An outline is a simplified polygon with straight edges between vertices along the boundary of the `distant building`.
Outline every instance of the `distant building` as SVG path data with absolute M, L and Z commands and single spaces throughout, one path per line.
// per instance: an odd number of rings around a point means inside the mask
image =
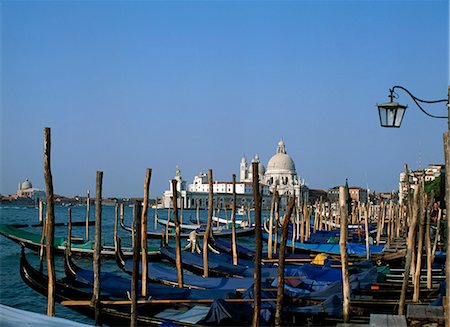
M 33 187 L 31 183 L 27 177 L 24 182 L 19 182 L 18 189 L 16 195 L 17 198 L 28 198 L 33 200 L 36 201 L 39 199 L 45 199 L 45 192 L 39 189 Z
M 367 202 L 368 196 L 367 191 L 368 190 L 360 187 L 352 186 L 353 187 L 349 187 L 349 191 L 352 201 L 356 202 L 363 203 Z
M 399 202 L 401 203 L 406 196 L 407 190 L 407 182 L 409 179 L 409 183 L 412 190 L 416 188 L 421 178 L 424 178 L 424 182 L 432 182 L 437 178 L 441 176 L 441 174 L 445 172 L 445 165 L 441 164 L 430 164 L 427 168 L 418 170 L 410 170 L 408 173 L 408 180 L 405 172 L 400 172 L 399 183 Z
M 367 190 L 363 188 L 355 186 L 350 186 L 349 189 L 350 198 L 355 202 L 361 202 L 359 203 L 367 202 L 368 197 Z M 329 189 L 328 192 L 328 200 L 333 203 L 335 202 L 339 202 L 339 186 L 335 186 L 335 187 Z
M 286 198 L 282 195 L 288 195 L 295 196 L 301 204 L 302 199 L 308 201 L 309 195 L 309 190 L 304 181 L 297 176 L 294 162 L 290 156 L 286 152 L 284 141 L 282 139 L 278 144 L 277 151 L 270 159 L 267 166 L 267 170 L 261 162 L 258 155 L 255 155 L 252 161 L 258 163 L 258 171 L 262 194 L 262 205 L 263 209 L 270 209 L 272 194 L 276 184 L 284 206 Z M 209 186 L 206 173 L 201 173 L 194 177 L 192 184 L 186 185 L 186 181 L 181 178 L 180 172 L 177 168 L 175 179 L 178 179 L 177 190 L 180 197 L 177 203 L 184 208 L 191 209 L 196 208 L 197 204 L 200 208 L 208 208 L 208 200 Z M 248 165 L 245 157 L 242 157 L 240 164 L 239 182 L 236 182 L 237 206 L 246 208 L 254 206 L 252 181 L 253 177 L 252 164 Z M 214 204 L 215 207 L 231 206 L 232 198 L 232 181 L 213 182 Z M 171 206 L 171 199 L 173 195 L 172 185 L 170 182 L 170 188 L 162 194 L 162 200 L 163 206 L 167 208 Z

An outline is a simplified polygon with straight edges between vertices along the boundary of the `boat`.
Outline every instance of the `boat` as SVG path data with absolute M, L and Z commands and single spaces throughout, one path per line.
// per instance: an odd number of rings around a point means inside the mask
M 340 255 L 340 245 L 336 243 L 302 243 L 295 241 L 293 243 L 291 239 L 287 239 L 286 246 L 292 248 L 294 247 L 296 251 L 302 252 L 313 253 L 324 253 L 332 255 Z M 349 242 L 346 247 L 348 255 L 352 257 L 362 257 L 366 256 L 366 248 L 365 244 L 355 243 Z M 377 245 L 370 245 L 369 250 L 371 255 L 382 255 L 385 249 L 385 246 Z M 264 232 L 263 231 L 262 235 L 265 240 L 269 240 L 269 234 Z M 279 236 L 278 241 L 281 240 Z M 275 240 L 274 236 L 271 237 Z
M 218 317 L 210 313 L 211 307 L 216 312 L 215 301 L 227 301 L 227 295 L 237 297 L 237 302 L 242 302 L 237 295 L 229 294 L 221 290 L 208 290 L 204 291 L 185 288 L 180 288 L 151 283 L 148 288 L 149 299 L 146 303 L 138 304 L 138 312 L 137 319 L 139 325 L 160 325 L 164 323 L 185 326 L 202 326 L 202 319 L 208 319 L 209 323 L 217 324 L 224 319 L 232 320 L 235 318 L 222 316 Z M 71 273 L 65 278 L 57 280 L 55 284 L 55 301 L 64 305 L 77 300 L 86 303 L 90 303 L 92 295 L 93 272 L 79 268 L 77 272 Z M 110 302 L 117 300 L 122 301 L 127 301 L 131 283 L 129 279 L 118 276 L 114 274 L 101 272 L 101 289 L 100 300 Z M 48 279 L 46 275 L 34 268 L 28 261 L 23 246 L 20 261 L 20 274 L 25 283 L 34 290 L 47 297 L 47 287 Z M 100 313 L 102 323 L 113 326 L 122 326 L 130 324 L 130 305 L 124 304 L 114 305 L 110 303 L 102 303 Z M 94 307 L 89 305 L 70 305 L 69 308 L 92 318 L 95 316 Z M 248 302 L 253 302 L 249 298 Z M 234 323 L 239 322 L 235 319 Z M 243 302 L 238 304 L 242 306 Z
M 24 246 L 29 249 L 36 251 L 40 251 L 41 248 L 45 248 L 46 244 L 41 244 L 42 235 L 30 232 L 21 228 L 17 228 L 6 224 L 0 224 L 0 234 L 13 241 Z M 77 255 L 92 256 L 94 252 L 94 241 L 84 241 L 80 242 L 72 242 L 71 247 L 71 252 Z M 54 249 L 57 254 L 63 254 L 67 245 L 67 239 L 63 237 L 54 237 Z M 115 257 L 115 247 L 113 246 L 103 245 L 101 251 L 101 256 Z M 152 247 L 149 251 L 149 255 L 152 257 L 158 257 L 160 254 L 158 247 Z M 132 257 L 133 253 L 132 248 L 127 248 L 123 250 L 123 257 Z
M 157 228 L 155 229 L 147 229 L 147 236 L 150 238 L 160 238 L 164 235 L 166 235 L 166 228 Z M 232 229 L 224 228 L 219 227 L 212 230 L 214 237 L 229 237 L 232 233 Z M 246 236 L 254 234 L 255 228 L 253 227 L 243 227 L 239 228 L 236 228 L 236 236 Z M 189 238 L 190 234 L 194 229 L 186 229 L 181 231 L 180 236 L 184 238 Z M 132 227 L 125 225 L 123 220 L 121 218 L 120 225 L 124 230 L 131 232 L 133 231 Z M 204 236 L 205 230 L 202 228 L 198 229 L 195 229 L 197 235 L 197 236 L 202 237 Z M 167 235 L 170 237 L 175 237 L 175 228 L 169 228 Z

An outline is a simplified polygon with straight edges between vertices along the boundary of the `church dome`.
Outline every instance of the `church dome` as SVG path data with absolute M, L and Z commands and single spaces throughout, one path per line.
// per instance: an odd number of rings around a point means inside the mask
M 21 190 L 25 190 L 30 189 L 32 188 L 32 184 L 29 182 L 28 178 L 23 182 L 22 182 L 21 186 Z
M 294 174 L 296 174 L 295 166 L 294 162 L 290 156 L 286 152 L 284 142 L 281 140 L 278 144 L 277 153 L 273 156 L 272 156 L 267 165 L 267 173 L 274 172 L 288 172 Z

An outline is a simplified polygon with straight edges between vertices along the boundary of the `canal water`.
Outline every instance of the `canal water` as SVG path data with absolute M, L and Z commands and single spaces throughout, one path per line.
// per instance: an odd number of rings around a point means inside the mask
M 6 305 L 20 309 L 46 314 L 47 306 L 47 298 L 30 289 L 21 279 L 19 270 L 20 250 L 20 245 L 0 235 L 0 303 Z M 39 220 L 39 209 L 25 205 L 7 204 L 0 204 L 0 224 L 37 224 Z M 113 245 L 113 237 L 115 210 L 114 206 L 102 206 L 102 243 L 108 245 Z M 93 325 L 94 321 L 62 305 L 56 304 L 56 315 L 70 320 Z M 86 215 L 86 206 L 72 206 L 72 222 L 79 222 L 85 221 Z M 66 223 L 68 216 L 68 207 L 56 205 L 55 210 L 55 223 Z M 115 263 L 114 259 L 102 260 L 101 270 L 119 274 L 123 274 Z M 63 262 L 61 257 L 55 255 L 55 268 L 58 279 L 64 277 Z M 39 267 L 39 257 L 37 253 L 26 249 L 27 257 L 35 267 Z M 183 210 L 183 223 L 196 219 L 196 210 Z M 72 230 L 73 237 L 85 238 L 85 226 L 74 226 Z M 119 234 L 123 240 L 123 246 L 130 246 L 131 234 L 119 228 Z M 254 237 L 249 237 L 239 238 L 239 244 L 254 248 Z M 124 218 L 126 226 L 131 226 L 132 207 L 125 207 Z M 76 264 L 88 268 L 92 267 L 91 259 L 76 257 Z M 67 236 L 67 227 L 60 226 L 55 226 L 55 236 Z M 150 208 L 148 228 L 153 228 L 155 211 Z M 167 210 L 158 209 L 158 214 L 161 219 L 167 219 Z M 41 233 L 43 227 L 28 227 L 26 230 L 37 233 Z M 200 221 L 206 221 L 207 211 L 200 209 Z M 95 207 L 91 206 L 90 220 L 95 220 Z M 94 238 L 95 227 L 91 226 L 89 232 L 90 240 Z M 160 240 L 149 240 L 149 246 L 160 244 Z M 186 240 L 182 240 L 182 247 L 186 244 Z M 223 210 L 220 216 L 224 218 Z

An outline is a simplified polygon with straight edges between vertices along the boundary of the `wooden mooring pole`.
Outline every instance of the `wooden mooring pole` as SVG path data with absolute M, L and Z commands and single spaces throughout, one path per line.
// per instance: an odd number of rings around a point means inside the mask
M 68 208 L 68 230 L 67 243 L 66 247 L 67 247 L 68 254 L 70 257 L 71 253 L 72 233 L 72 212 L 71 208 Z
M 253 327 L 258 327 L 260 324 L 261 293 L 261 261 L 262 257 L 261 220 L 261 202 L 262 198 L 260 194 L 259 176 L 258 167 L 258 162 L 252 162 L 253 182 L 253 190 L 255 209 L 254 213 L 255 231 L 255 243 L 256 243 L 254 267 L 254 300 L 253 323 Z
M 180 223 L 178 217 L 178 197 L 177 186 L 178 182 L 176 179 L 172 179 L 173 199 L 172 197 L 173 205 L 173 215 L 175 226 L 175 238 L 176 260 L 176 266 L 178 283 L 178 287 L 183 287 L 183 280 L 182 257 L 181 248 L 180 227 Z
M 100 290 L 101 286 L 100 275 L 100 264 L 101 266 L 100 257 L 102 244 L 101 239 L 101 232 L 102 210 L 102 187 L 103 171 L 97 171 L 96 176 L 96 189 L 95 212 L 95 241 L 93 257 L 93 269 L 94 275 L 93 296 L 90 303 L 94 306 L 95 314 L 95 321 L 96 325 L 101 325 L 100 314 Z
M 233 265 L 237 265 L 238 263 L 237 243 L 236 230 L 236 176 L 234 173 L 232 176 L 232 207 L 231 211 L 232 223 L 232 251 Z
M 133 265 L 131 285 L 131 309 L 130 326 L 133 327 L 137 326 L 137 315 L 138 317 L 137 309 L 138 293 L 139 271 L 140 252 L 141 246 L 141 235 L 140 231 L 141 227 L 141 212 L 142 204 L 140 201 L 136 201 L 134 207 L 134 225 L 132 225 L 132 233 L 136 233 L 136 241 L 133 247 Z
M 203 274 L 204 278 L 209 276 L 208 263 L 208 242 L 211 231 L 212 218 L 213 214 L 213 176 L 212 169 L 209 169 L 208 172 L 209 195 L 208 200 L 208 213 L 207 226 L 204 234 L 203 241 Z
M 147 298 L 147 289 L 148 267 L 148 251 L 147 236 L 148 214 L 149 190 L 150 183 L 152 170 L 149 168 L 147 168 L 146 173 L 144 184 L 144 188 L 143 207 L 141 221 L 141 227 L 140 231 L 141 235 L 141 251 L 142 271 L 141 276 L 142 280 L 141 287 L 141 293 L 142 297 Z
M 45 234 L 46 248 L 46 256 L 48 280 L 48 286 L 47 297 L 48 295 L 47 312 L 47 316 L 55 316 L 55 286 L 56 280 L 54 264 L 54 223 L 55 219 L 54 212 L 54 200 L 53 185 L 51 169 L 51 128 L 44 128 L 44 174 L 46 189 L 46 225 L 45 223 L 46 230 Z
M 446 302 L 444 306 L 446 326 L 450 325 L 450 268 L 450 261 L 447 257 L 446 264 L 446 289 L 447 291 Z M 446 215 L 446 221 L 447 227 L 447 231 L 450 231 L 450 214 L 449 216 L 450 208 L 450 173 L 447 172 L 445 175 L 445 193 Z M 450 171 L 450 125 L 449 127 L 449 131 L 445 132 L 443 136 L 444 142 L 445 168 Z M 450 237 L 447 236 L 446 244 L 445 245 L 447 256 L 450 255 Z M 450 85 L 448 89 L 449 103 L 450 101 Z
M 412 256 L 413 251 L 415 246 L 415 237 L 417 222 L 420 211 L 419 199 L 420 195 L 420 185 L 415 189 L 414 196 L 414 205 L 412 211 L 407 210 L 413 213 L 409 228 L 407 246 L 407 250 L 406 254 L 404 275 L 401 292 L 398 310 L 398 315 L 403 315 L 404 313 L 406 297 L 406 291 L 407 291 L 411 268 Z
M 277 188 L 277 187 L 276 183 L 275 185 L 272 197 L 270 213 L 269 218 L 269 233 L 267 244 L 268 242 L 267 251 L 267 255 L 269 259 L 272 259 L 273 255 L 273 221 L 275 205 L 275 200 Z
M 285 259 L 287 238 L 288 234 L 288 227 L 292 212 L 295 205 L 295 197 L 291 197 L 290 201 L 282 222 L 282 230 L 281 235 L 279 255 L 278 266 L 278 274 L 277 281 L 278 279 L 277 297 L 275 319 L 275 327 L 282 327 L 282 318 L 281 314 L 283 305 L 284 289 L 284 285 L 285 281 L 284 274 Z
M 85 228 L 85 240 L 88 241 L 89 239 L 89 228 L 90 210 L 90 190 L 87 191 L 86 206 L 86 211 Z
M 422 189 L 420 203 L 419 227 L 417 239 L 417 243 L 416 268 L 415 272 L 413 276 L 413 290 L 414 288 L 413 297 L 413 301 L 418 303 L 420 292 L 420 279 L 422 264 L 423 242 L 424 241 L 426 209 L 425 205 L 426 197 L 423 191 L 423 186 L 424 180 L 419 182 L 422 183 Z
M 347 195 L 346 192 L 345 187 L 339 187 L 340 211 L 340 239 L 339 244 L 340 248 L 341 262 L 343 289 L 343 317 L 344 323 L 348 323 L 350 319 L 350 287 L 348 269 L 348 255 L 346 246 L 347 244 L 348 232 L 347 228 L 348 220 Z

